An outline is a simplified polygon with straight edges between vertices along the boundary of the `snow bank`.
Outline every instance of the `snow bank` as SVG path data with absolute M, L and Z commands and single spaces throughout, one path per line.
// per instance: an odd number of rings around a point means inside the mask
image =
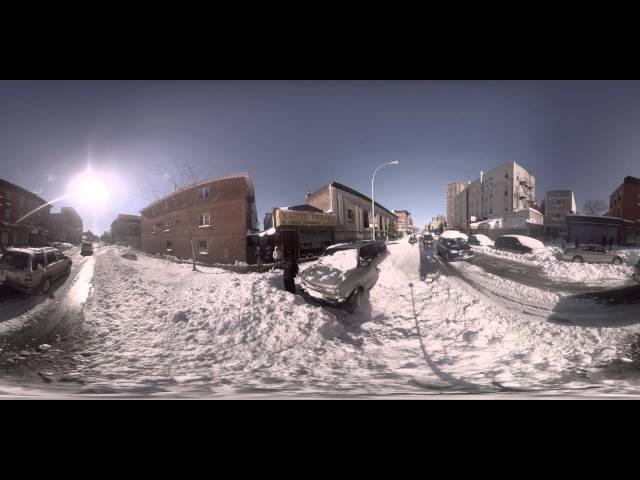
M 490 238 L 485 235 L 481 234 L 475 234 L 475 238 L 477 239 L 480 244 L 480 246 L 492 246 L 494 243 Z

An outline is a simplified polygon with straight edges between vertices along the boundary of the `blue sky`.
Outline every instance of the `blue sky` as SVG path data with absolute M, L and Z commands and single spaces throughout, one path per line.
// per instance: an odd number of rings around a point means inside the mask
M 177 164 L 190 163 L 199 178 L 247 170 L 254 180 L 259 219 L 273 207 L 303 203 L 306 191 L 314 191 L 333 179 L 369 195 L 371 170 L 382 163 L 398 160 L 401 166 L 380 171 L 376 180 L 376 200 L 390 209 L 409 209 L 416 223 L 423 226 L 434 214 L 445 213 L 445 184 L 453 180 L 472 180 L 499 164 L 513 159 L 533 172 L 537 181 L 536 195 L 540 200 L 548 189 L 575 189 L 579 209 L 586 199 L 607 198 L 626 175 L 640 176 L 640 82 L 446 81 L 103 81 L 0 81 L 0 177 L 41 194 L 47 201 L 65 195 L 69 180 L 84 169 L 89 157 L 94 172 L 103 175 L 113 193 L 108 205 L 92 210 L 71 197 L 55 204 L 76 206 L 85 221 L 85 227 L 101 233 L 119 213 L 136 213 L 152 199 L 173 189 L 162 173 L 178 178 Z

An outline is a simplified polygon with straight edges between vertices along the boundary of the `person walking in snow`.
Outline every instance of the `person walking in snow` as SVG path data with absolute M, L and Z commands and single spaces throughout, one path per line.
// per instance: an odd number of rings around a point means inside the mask
M 613 237 L 610 237 L 608 244 L 609 246 L 609 251 L 611 251 L 613 246 L 613 241 L 614 241 Z
M 296 293 L 294 278 L 298 275 L 299 268 L 294 256 L 293 256 L 285 263 L 283 275 L 284 286 L 287 291 L 294 294 Z
M 257 247 L 254 253 L 255 253 L 256 258 L 258 267 L 258 271 L 261 272 L 263 271 L 263 263 L 262 252 L 260 246 L 257 246 Z
M 607 244 L 607 240 L 605 236 L 603 236 L 602 239 L 601 245 L 606 251 Z
M 279 269 L 280 267 L 282 257 L 282 253 L 277 245 L 276 245 L 273 252 L 274 266 L 274 268 Z

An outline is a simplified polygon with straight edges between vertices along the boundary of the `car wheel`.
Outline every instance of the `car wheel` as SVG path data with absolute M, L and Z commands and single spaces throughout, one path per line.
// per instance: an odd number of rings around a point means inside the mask
M 571 260 L 575 263 L 583 263 L 583 258 L 579 256 L 576 256 Z
M 622 259 L 619 257 L 615 257 L 612 262 L 615 265 L 621 265 L 622 263 Z
M 49 291 L 51 284 L 51 282 L 49 278 L 47 277 L 43 279 L 43 280 L 40 287 L 41 293 L 45 294 Z

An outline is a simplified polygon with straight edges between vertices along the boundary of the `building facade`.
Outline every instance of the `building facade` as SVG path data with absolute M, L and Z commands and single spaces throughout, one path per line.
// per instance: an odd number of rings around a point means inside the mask
M 512 160 L 497 167 L 485 174 L 481 172 L 481 176 L 472 182 L 454 198 L 454 224 L 459 228 L 467 230 L 469 223 L 491 218 L 497 218 L 506 212 L 516 211 L 532 207 L 535 200 L 535 177 L 527 170 Z
M 428 230 L 431 231 L 437 231 L 444 228 L 444 226 L 447 221 L 447 217 L 443 215 L 436 215 L 438 216 L 433 216 L 431 221 L 428 226 Z
M 455 199 L 466 187 L 464 182 L 459 181 L 447 183 L 446 192 L 446 221 L 448 225 L 455 228 L 460 226 L 456 224 L 455 215 Z
M 210 179 L 175 191 L 144 208 L 141 212 L 141 249 L 147 253 L 169 254 L 184 258 L 194 257 L 197 261 L 209 263 L 222 263 L 247 262 L 248 245 L 247 236 L 258 231 L 258 225 L 253 184 L 247 172 Z
M 23 188 L 4 180 L 0 179 L 0 244 L 7 246 L 30 246 L 35 247 L 46 246 L 50 240 L 50 214 L 51 206 L 44 200 L 37 195 Z
M 312 193 L 308 192 L 306 198 L 306 203 L 326 213 L 333 213 L 336 217 L 336 225 L 334 231 L 334 238 L 336 242 L 345 242 L 368 239 L 372 239 L 372 228 L 375 221 L 376 227 L 376 238 L 386 239 L 393 232 L 398 230 L 398 217 L 392 212 L 378 203 L 375 203 L 375 220 L 371 211 L 372 204 L 370 198 L 348 187 L 337 182 L 333 182 Z
M 393 210 L 393 213 L 397 216 L 398 220 L 397 227 L 398 231 L 405 234 L 409 234 L 413 233 L 415 228 L 413 222 L 410 212 L 407 210 Z
M 553 237 L 565 237 L 568 233 L 566 218 L 568 214 L 573 214 L 577 213 L 575 197 L 573 190 L 555 190 L 545 192 L 545 211 L 544 215 L 545 235 Z
M 632 222 L 640 222 L 640 178 L 626 176 L 622 184 L 610 195 L 609 216 L 622 218 Z
M 111 224 L 111 240 L 118 245 L 124 245 L 136 248 L 140 248 L 141 244 L 141 224 L 142 220 L 141 216 L 126 214 L 119 214 L 117 218 Z
M 60 212 L 50 214 L 50 241 L 63 242 L 74 244 L 80 244 L 82 240 L 83 224 L 82 219 L 73 207 L 62 207 Z

